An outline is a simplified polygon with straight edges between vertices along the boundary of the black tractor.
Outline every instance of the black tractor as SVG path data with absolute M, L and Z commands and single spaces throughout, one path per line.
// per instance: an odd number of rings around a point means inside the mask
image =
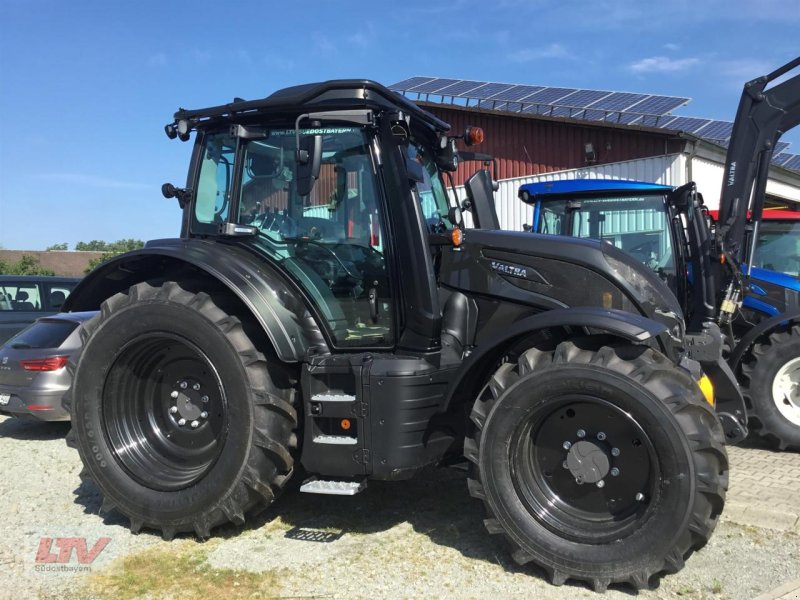
M 704 367 L 721 363 L 720 346 L 687 338 L 680 306 L 662 281 L 628 254 L 597 241 L 463 228 L 461 215 L 444 182 L 460 161 L 457 145 L 482 137 L 475 129 L 451 136 L 449 125 L 373 81 L 343 80 L 286 88 L 263 99 L 179 112 L 165 129 L 169 138 L 196 139 L 186 188 L 165 184 L 164 195 L 176 198 L 184 212 L 180 239 L 157 240 L 100 266 L 83 280 L 68 300 L 68 310 L 101 309 L 90 325 L 67 405 L 74 424 L 67 441 L 79 451 L 87 478 L 104 494 L 103 511 L 117 511 L 129 519 L 132 530 L 155 529 L 167 539 L 186 531 L 206 539 L 219 524 L 243 524 L 249 515 L 274 501 L 293 478 L 305 493 L 355 495 L 371 480 L 406 480 L 426 466 L 469 462 L 468 491 L 485 504 L 487 531 L 507 538 L 517 563 L 537 563 L 557 585 L 572 577 L 600 590 L 620 581 L 641 589 L 662 574 L 680 570 L 686 557 L 708 541 L 723 507 L 729 471 L 724 443 L 746 434 L 741 395 L 727 372 Z M 492 180 L 480 169 L 467 185 L 473 216 L 488 223 L 492 214 Z

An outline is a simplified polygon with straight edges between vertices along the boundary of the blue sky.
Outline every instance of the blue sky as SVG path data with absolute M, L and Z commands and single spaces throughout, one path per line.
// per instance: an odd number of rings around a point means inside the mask
M 388 84 L 416 75 L 630 91 L 693 97 L 678 114 L 732 120 L 743 82 L 783 64 L 799 54 L 800 0 L 613 2 L 472 1 L 338 2 L 79 1 L 0 0 L 0 245 L 8 249 L 42 249 L 53 243 L 100 239 L 173 237 L 179 233 L 180 216 L 176 201 L 162 198 L 159 186 L 166 181 L 184 184 L 191 146 L 165 137 L 162 129 L 178 106 L 193 108 L 227 102 L 235 96 L 258 99 L 286 85 L 339 77 L 369 77 Z M 800 154 L 800 136 L 794 135 L 792 151 Z

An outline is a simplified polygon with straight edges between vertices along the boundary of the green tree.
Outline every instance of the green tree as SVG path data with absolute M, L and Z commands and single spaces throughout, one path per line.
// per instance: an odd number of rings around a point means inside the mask
M 77 251 L 98 251 L 105 252 L 109 250 L 109 243 L 104 241 L 97 240 L 93 240 L 89 242 L 80 241 L 76 244 L 75 249 Z
M 11 275 L 55 275 L 54 271 L 45 268 L 41 266 L 37 257 L 30 255 L 23 255 L 19 261 L 15 262 L 8 262 L 0 261 L 0 274 Z
M 68 243 L 60 243 L 58 244 L 54 244 L 46 248 L 46 251 L 67 251 L 68 249 Z
M 79 251 L 100 251 L 104 254 L 99 258 L 90 260 L 88 267 L 85 272 L 87 273 L 103 263 L 120 254 L 143 247 L 145 243 L 141 240 L 131 239 L 124 239 L 113 242 L 109 242 L 94 240 L 87 242 L 78 242 L 74 248 Z

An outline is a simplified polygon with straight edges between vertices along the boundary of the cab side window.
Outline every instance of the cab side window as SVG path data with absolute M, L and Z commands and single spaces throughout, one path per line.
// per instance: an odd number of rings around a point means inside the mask
M 195 200 L 195 220 L 201 224 L 211 224 L 226 220 L 229 211 L 235 149 L 235 140 L 227 134 L 208 135 L 203 146 Z
M 436 164 L 432 157 L 428 156 L 423 149 L 419 148 L 412 143 L 406 149 L 409 158 L 420 163 L 423 168 L 423 182 L 416 182 L 416 189 L 424 218 L 430 232 L 440 233 L 450 229 L 454 226 L 448 219 L 450 203 Z

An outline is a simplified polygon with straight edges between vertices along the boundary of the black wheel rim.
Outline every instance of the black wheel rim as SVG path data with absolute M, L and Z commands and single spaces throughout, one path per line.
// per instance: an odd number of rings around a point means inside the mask
M 184 488 L 201 480 L 217 460 L 224 444 L 227 428 L 227 405 L 220 377 L 208 358 L 194 343 L 175 335 L 159 333 L 139 336 L 124 346 L 109 370 L 103 390 L 103 422 L 106 438 L 118 463 L 140 484 L 152 489 L 170 491 Z
M 658 503 L 660 470 L 653 443 L 633 416 L 616 405 L 603 399 L 587 396 L 570 396 L 535 413 L 517 429 L 510 447 L 510 464 L 517 492 L 532 517 L 561 537 L 582 543 L 601 544 L 628 536 L 647 521 L 651 508 Z

